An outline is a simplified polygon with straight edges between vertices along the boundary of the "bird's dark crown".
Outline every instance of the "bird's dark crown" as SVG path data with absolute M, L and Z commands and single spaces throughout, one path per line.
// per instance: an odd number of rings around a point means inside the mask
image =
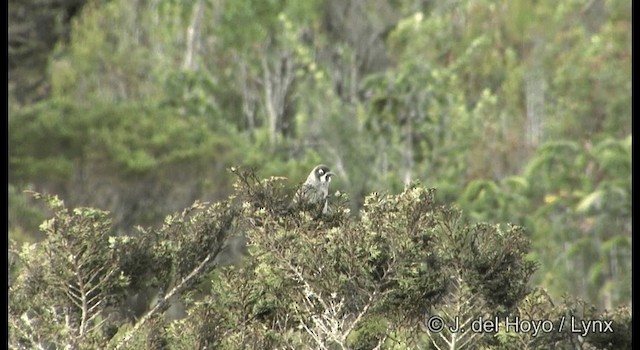
M 327 166 L 323 164 L 316 166 L 314 170 L 315 174 L 319 177 L 327 173 L 328 172 L 330 172 L 330 168 Z

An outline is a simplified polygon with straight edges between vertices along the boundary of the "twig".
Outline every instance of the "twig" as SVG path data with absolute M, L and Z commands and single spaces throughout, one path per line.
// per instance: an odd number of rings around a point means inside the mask
M 210 261 L 212 261 L 219 253 L 222 247 L 221 243 L 214 252 L 209 253 L 201 263 L 176 286 L 160 299 L 157 304 L 142 317 L 136 324 L 120 341 L 115 347 L 115 349 L 121 349 L 145 323 L 151 319 L 151 317 L 161 310 L 167 308 L 168 301 L 175 295 L 184 290 L 196 276 L 198 276 L 204 268 L 208 266 Z

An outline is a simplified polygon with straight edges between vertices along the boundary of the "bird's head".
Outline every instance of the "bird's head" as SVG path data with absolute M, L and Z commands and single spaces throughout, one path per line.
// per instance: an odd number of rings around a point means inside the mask
M 336 175 L 335 173 L 331 172 L 329 167 L 325 165 L 322 164 L 317 166 L 312 170 L 312 173 L 308 176 L 310 177 L 314 176 L 313 177 L 315 181 L 318 181 L 324 183 L 328 183 L 331 181 L 331 177 Z

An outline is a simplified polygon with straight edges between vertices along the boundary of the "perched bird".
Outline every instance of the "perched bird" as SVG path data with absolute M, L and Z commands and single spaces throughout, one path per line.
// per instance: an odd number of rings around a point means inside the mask
M 311 204 L 320 203 L 324 201 L 322 214 L 325 214 L 328 209 L 328 203 L 329 185 L 332 176 L 337 175 L 330 171 L 329 167 L 321 164 L 317 166 L 311 171 L 303 185 L 301 187 L 296 196 L 296 201 Z

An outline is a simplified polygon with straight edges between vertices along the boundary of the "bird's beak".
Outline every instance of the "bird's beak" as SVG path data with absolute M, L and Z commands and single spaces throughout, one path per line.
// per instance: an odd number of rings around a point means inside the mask
M 327 182 L 327 183 L 331 181 L 331 176 L 335 176 L 336 174 L 332 172 L 326 172 L 321 178 L 322 181 Z

